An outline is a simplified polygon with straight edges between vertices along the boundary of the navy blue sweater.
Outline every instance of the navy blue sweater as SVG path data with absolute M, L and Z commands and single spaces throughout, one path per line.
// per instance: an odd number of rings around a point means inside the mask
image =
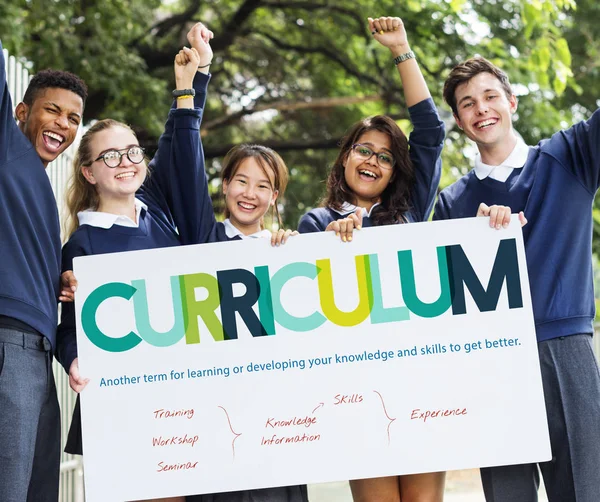
M 409 137 L 409 154 L 415 170 L 416 179 L 411 191 L 411 209 L 403 215 L 407 222 L 418 222 L 427 220 L 432 209 L 441 174 L 441 154 L 445 133 L 444 123 L 440 120 L 434 101 L 430 98 L 418 103 L 408 109 L 414 128 Z M 351 212 L 341 214 L 327 207 L 322 207 L 311 210 L 300 219 L 298 230 L 301 233 L 324 231 L 330 222 L 347 217 Z M 363 227 L 373 226 L 370 217 L 363 217 Z
M 206 96 L 206 88 L 209 78 L 198 72 L 194 82 L 196 90 L 195 109 L 171 109 L 164 131 L 160 138 L 157 152 L 150 164 L 151 174 L 135 195 L 148 206 L 148 210 L 142 210 L 137 228 L 114 225 L 107 229 L 82 224 L 73 234 L 63 248 L 62 259 L 62 271 L 71 270 L 74 257 L 147 249 L 181 245 L 181 240 L 175 225 L 175 220 L 184 221 L 184 216 L 194 210 L 195 198 L 186 199 L 178 196 L 174 191 L 174 187 L 187 186 L 195 180 L 194 163 L 200 154 L 201 148 L 199 137 L 200 120 Z M 56 356 L 67 372 L 77 355 L 75 324 L 75 312 L 73 303 L 64 303 L 58 333 Z
M 44 166 L 34 147 L 18 128 L 13 117 L 12 104 L 6 82 L 5 63 L 0 42 L 0 315 L 18 320 L 46 336 L 54 347 L 57 319 L 57 300 L 59 288 L 60 258 L 60 226 L 55 198 Z
M 524 167 L 513 171 L 505 183 L 487 178 L 479 181 L 473 170 L 454 184 L 442 191 L 435 209 L 434 219 L 475 217 L 479 203 L 507 205 L 514 212 L 524 211 L 529 222 L 523 229 L 533 307 L 538 341 L 580 333 L 592 333 L 595 308 L 591 257 L 592 229 L 592 207 L 595 194 L 600 184 L 600 111 L 596 111 L 588 121 L 579 123 L 567 130 L 556 133 L 550 139 L 541 141 L 536 147 L 530 147 L 529 155 Z

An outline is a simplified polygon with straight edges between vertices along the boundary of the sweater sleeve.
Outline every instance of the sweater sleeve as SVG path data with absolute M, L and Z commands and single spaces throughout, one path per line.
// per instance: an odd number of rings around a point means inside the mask
M 206 88 L 210 77 L 198 72 L 193 82 L 196 93 L 194 100 L 195 109 L 178 109 L 173 106 L 169 112 L 164 132 L 159 139 L 158 149 L 150 164 L 150 174 L 140 191 L 141 198 L 149 198 L 165 212 L 177 227 L 181 235 L 185 235 L 186 242 L 182 239 L 182 243 L 192 243 L 189 220 L 196 221 L 195 211 L 198 204 L 196 198 L 202 198 L 203 190 L 206 186 L 206 182 L 198 184 L 198 172 L 200 168 L 204 179 L 204 158 L 199 132 L 201 118 L 206 99 Z
M 565 131 L 561 131 L 553 136 L 549 142 L 552 146 L 552 151 L 556 151 L 562 157 L 561 161 L 564 167 L 572 172 L 588 190 L 593 195 L 600 186 L 600 109 L 597 109 L 589 120 L 580 122 Z M 562 142 L 562 148 L 554 149 L 558 142 Z
M 4 164 L 17 155 L 17 152 L 12 151 L 15 145 L 15 136 L 20 133 L 13 117 L 13 113 L 12 102 L 7 83 L 6 64 L 5 57 L 1 41 L 0 42 L 0 165 Z
M 74 302 L 61 303 L 61 319 L 57 330 L 56 353 L 56 358 L 68 374 L 72 361 L 77 357 L 75 307 Z M 84 256 L 91 254 L 80 238 L 83 234 L 79 233 L 74 235 L 64 246 L 62 252 L 62 272 L 73 269 L 73 260 L 75 257 Z
M 415 182 L 411 195 L 411 203 L 416 221 L 425 221 L 429 218 L 434 202 L 441 175 L 441 155 L 445 134 L 445 127 L 439 116 L 433 100 L 429 98 L 409 108 L 410 117 L 414 128 L 409 138 L 409 150 L 415 173 Z
M 214 210 L 208 188 L 208 181 L 205 169 L 204 153 L 200 133 L 200 118 L 191 121 L 184 116 L 176 120 L 171 151 L 171 191 L 172 203 L 171 208 L 182 244 L 195 244 L 208 242 L 212 231 L 216 223 Z M 204 75 L 204 96 L 206 96 L 206 86 L 209 80 L 207 76 L 199 73 L 197 79 Z M 199 92 L 196 88 L 196 97 Z
M 441 192 L 435 205 L 433 217 L 434 221 L 439 220 L 443 220 L 450 219 L 446 208 L 445 197 L 443 192 Z
M 323 221 L 319 218 L 318 213 L 318 209 L 313 209 L 301 217 L 298 227 L 298 233 L 307 233 L 320 232 L 325 230 L 326 226 L 327 225 L 323 226 Z

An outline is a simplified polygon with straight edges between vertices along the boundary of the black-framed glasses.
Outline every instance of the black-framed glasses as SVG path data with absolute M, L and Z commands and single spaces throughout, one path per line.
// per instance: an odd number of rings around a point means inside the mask
M 395 166 L 395 161 L 391 154 L 384 152 L 377 152 L 373 151 L 370 147 L 362 144 L 353 144 L 352 147 L 352 151 L 356 157 L 364 161 L 368 160 L 374 155 L 376 156 L 377 162 L 380 167 L 384 169 L 391 169 Z
M 107 167 L 114 168 L 119 167 L 122 161 L 122 157 L 126 155 L 130 162 L 134 164 L 140 164 L 144 159 L 145 149 L 139 146 L 133 146 L 129 148 L 121 150 L 109 150 L 105 152 L 97 158 L 96 158 L 94 162 L 102 159 Z

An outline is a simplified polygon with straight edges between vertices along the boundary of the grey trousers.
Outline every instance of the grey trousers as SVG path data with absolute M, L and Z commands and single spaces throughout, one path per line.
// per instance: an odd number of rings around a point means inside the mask
M 548 496 L 549 502 L 600 502 L 600 370 L 593 352 L 591 335 L 573 335 L 549 340 L 538 344 L 542 378 L 549 428 L 552 456 L 550 461 L 539 464 Z M 537 502 L 539 481 L 538 463 L 480 469 L 486 502 Z
M 53 374 L 50 342 L 40 335 L 34 335 L 11 329 L 0 328 L 0 502 L 56 502 L 58 498 L 60 455 L 60 414 Z

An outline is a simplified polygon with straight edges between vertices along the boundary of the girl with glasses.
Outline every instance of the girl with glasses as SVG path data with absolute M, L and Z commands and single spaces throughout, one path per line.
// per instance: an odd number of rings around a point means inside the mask
M 413 53 L 410 49 L 402 21 L 396 17 L 369 18 L 369 29 L 377 41 L 390 49 L 402 81 L 406 103 L 414 128 L 408 140 L 393 119 L 382 115 L 366 118 L 353 125 L 342 141 L 341 148 L 327 179 L 327 191 L 320 207 L 310 211 L 300 219 L 299 232 L 335 231 L 344 242 L 352 240 L 353 229 L 370 226 L 426 221 L 432 209 L 440 177 L 441 165 L 440 158 L 444 137 L 444 128 Z M 353 498 L 358 502 L 442 502 L 445 477 L 444 472 L 376 478 L 350 481 Z
M 413 53 L 410 48 L 402 21 L 396 17 L 384 17 L 375 19 L 369 18 L 369 29 L 380 44 L 390 49 L 398 70 L 403 85 L 405 99 L 414 128 L 408 140 L 395 121 L 386 116 L 380 115 L 363 119 L 350 128 L 342 141 L 340 150 L 327 178 L 327 191 L 319 208 L 311 210 L 301 218 L 298 229 L 301 233 L 332 230 L 339 234 L 343 241 L 351 241 L 353 229 L 378 225 L 426 221 L 431 212 L 440 178 L 441 168 L 440 158 L 445 131 Z
M 164 132 L 159 140 L 157 153 L 149 165 L 132 129 L 125 124 L 109 119 L 98 121 L 82 136 L 73 164 L 73 172 L 67 191 L 67 206 L 70 218 L 67 233 L 69 239 L 63 248 L 62 271 L 71 271 L 74 257 L 98 254 L 174 246 L 182 244 L 174 222 L 185 217 L 185 213 L 194 210 L 193 200 L 188 204 L 170 186 L 186 186 L 193 182 L 195 159 L 201 156 L 202 147 L 199 138 L 199 128 L 209 80 L 208 69 L 213 54 L 209 42 L 214 34 L 199 22 L 192 30 L 196 35 L 193 49 L 184 48 L 177 54 L 174 65 L 176 88 L 180 95 L 169 113 Z M 76 392 L 81 392 L 88 382 L 78 372 L 74 303 L 63 303 L 61 318 L 57 336 L 57 358 L 69 374 L 70 387 Z M 69 453 L 82 454 L 81 423 L 78 398 L 65 450 Z

